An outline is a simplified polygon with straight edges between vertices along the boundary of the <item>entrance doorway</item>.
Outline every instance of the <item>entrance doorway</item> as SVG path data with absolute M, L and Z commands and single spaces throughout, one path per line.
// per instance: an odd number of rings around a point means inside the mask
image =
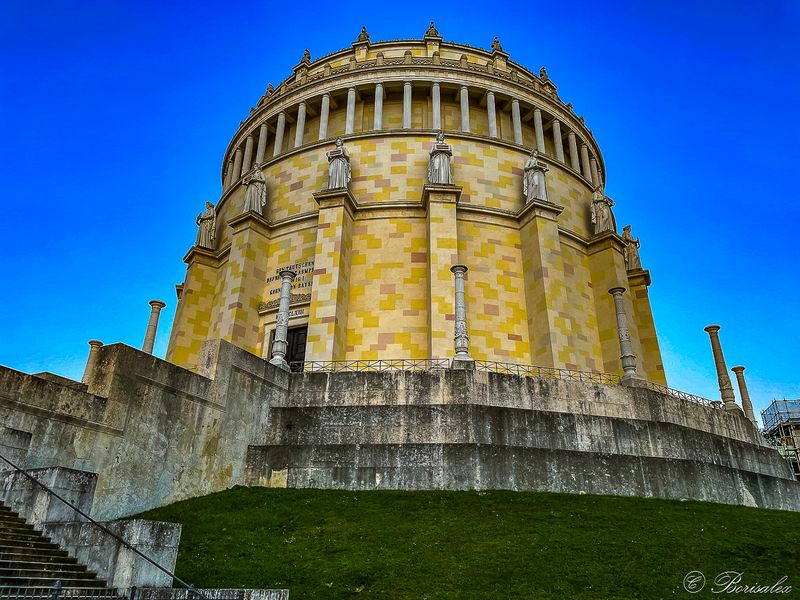
M 287 334 L 287 343 L 288 345 L 286 359 L 290 364 L 294 362 L 303 362 L 305 358 L 308 326 L 302 326 L 288 329 Z M 302 371 L 302 365 L 293 365 L 292 370 Z

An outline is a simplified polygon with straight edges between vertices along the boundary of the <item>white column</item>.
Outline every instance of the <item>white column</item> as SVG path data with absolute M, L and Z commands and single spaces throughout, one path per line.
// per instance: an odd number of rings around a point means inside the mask
M 580 151 L 581 161 L 581 173 L 586 179 L 591 181 L 591 173 L 590 169 L 588 147 L 586 143 L 582 143 Z
M 487 114 L 489 126 L 489 133 L 490 137 L 497 138 L 496 112 L 494 92 L 488 90 L 486 98 L 487 102 Z
M 234 181 L 239 179 L 241 171 L 242 163 L 242 150 L 240 146 L 236 150 L 234 157 L 233 176 Z
M 384 96 L 383 84 L 377 83 L 375 87 L 374 115 L 373 126 L 373 130 L 382 130 L 383 95 Z
M 411 127 L 412 96 L 412 83 L 409 81 L 404 82 L 403 107 L 403 129 L 410 129 Z
M 520 107 L 518 99 L 512 99 L 512 118 L 514 138 L 515 143 L 522 146 L 523 140 L 521 122 Z
M 252 134 L 247 136 L 246 141 L 244 156 L 242 167 L 241 176 L 244 176 L 250 169 L 251 165 L 254 142 L 254 138 Z
M 545 153 L 545 148 L 543 132 L 543 128 L 541 110 L 537 108 L 534 111 L 534 126 L 535 132 L 536 146 L 540 153 Z
M 149 303 L 151 307 L 151 311 L 142 348 L 142 351 L 148 353 L 152 354 L 157 330 L 159 317 L 161 309 L 165 307 L 166 303 L 160 300 L 151 300 Z
M 599 174 L 596 160 L 593 156 L 590 159 L 590 165 L 591 179 L 594 186 L 598 186 L 600 184 L 599 179 Z
M 559 162 L 564 163 L 565 161 L 563 146 L 563 143 L 561 135 L 560 121 L 557 119 L 553 119 L 552 132 L 556 158 Z
M 718 382 L 722 401 L 726 410 L 738 410 L 739 408 L 735 402 L 735 397 L 731 382 L 727 372 L 725 361 L 720 342 L 718 333 L 720 329 L 720 325 L 709 325 L 703 329 L 709 334 L 715 366 L 718 377 Z
M 454 274 L 455 286 L 455 329 L 454 331 L 455 353 L 454 361 L 470 361 L 474 360 L 469 356 L 469 341 L 468 330 L 466 320 L 466 311 L 464 281 L 464 275 L 468 268 L 463 265 L 453 265 L 450 270 Z
M 568 141 L 570 154 L 570 158 L 571 168 L 576 172 L 580 173 L 579 159 L 576 136 L 574 132 L 570 131 L 568 137 Z
M 322 95 L 318 140 L 322 140 L 327 138 L 327 133 L 330 105 L 330 97 L 328 93 Z
M 731 369 L 735 374 L 740 393 L 742 407 L 747 418 L 757 427 L 757 422 L 755 417 L 751 400 L 744 376 L 745 366 L 736 366 Z
M 622 296 L 625 291 L 625 287 L 616 287 L 609 290 L 614 302 L 621 353 L 621 361 L 624 373 L 621 382 L 625 382 L 630 380 L 638 378 L 636 371 L 636 361 L 631 342 L 627 324 L 627 317 Z
M 85 369 L 85 371 L 81 380 L 82 383 L 89 383 L 89 380 L 92 378 L 96 363 L 99 349 L 104 344 L 98 340 L 89 340 L 90 350 Z
M 356 93 L 356 89 L 352 87 L 348 89 L 346 114 L 345 135 L 353 134 L 354 129 L 355 105 Z
M 437 82 L 432 83 L 432 127 L 434 130 L 438 130 L 442 129 L 441 118 L 440 84 Z
M 259 138 L 257 150 L 256 155 L 256 163 L 260 165 L 263 163 L 265 154 L 266 146 L 268 139 L 268 127 L 266 121 L 261 124 L 259 132 Z
M 269 362 L 285 370 L 289 370 L 289 366 L 285 359 L 288 347 L 287 338 L 288 322 L 289 318 L 288 314 L 291 301 L 291 295 L 292 283 L 296 275 L 293 271 L 287 270 L 283 270 L 279 274 L 282 279 L 281 292 L 278 311 L 276 318 L 276 328 L 272 348 L 272 357 Z
M 276 129 L 276 133 L 274 147 L 273 156 L 278 156 L 282 150 L 282 146 L 285 128 L 286 118 L 285 114 L 282 110 L 278 115 Z
M 294 148 L 301 146 L 303 142 L 306 114 L 306 105 L 305 101 L 301 101 L 298 106 L 298 112 L 294 144 Z
M 468 89 L 467 86 L 461 86 L 460 97 L 461 119 L 461 130 L 464 132 L 470 132 L 469 105 Z

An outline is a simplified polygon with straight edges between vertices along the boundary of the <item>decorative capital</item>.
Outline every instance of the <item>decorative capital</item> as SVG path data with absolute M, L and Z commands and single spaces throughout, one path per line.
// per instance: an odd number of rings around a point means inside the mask
M 282 279 L 292 281 L 294 280 L 296 276 L 296 272 L 286 269 L 288 270 L 280 270 L 279 275 Z
M 99 348 L 103 346 L 103 342 L 99 340 L 89 340 L 88 344 L 90 345 L 91 349 Z
M 154 300 L 149 301 L 149 305 L 155 310 L 159 310 L 159 311 L 166 306 L 165 302 L 161 300 L 154 299 Z
M 714 324 L 704 327 L 704 331 L 708 332 L 710 334 L 718 332 L 721 328 L 719 325 Z
M 464 265 L 453 265 L 450 269 L 451 272 L 457 275 L 465 273 L 468 269 L 468 267 Z
M 626 291 L 626 289 L 627 288 L 619 286 L 621 287 L 615 287 L 608 290 L 608 294 L 609 293 L 615 296 L 620 295 Z
M 731 371 L 737 374 L 737 376 L 743 374 L 744 370 L 745 372 L 745 367 L 743 366 L 735 366 L 731 368 Z

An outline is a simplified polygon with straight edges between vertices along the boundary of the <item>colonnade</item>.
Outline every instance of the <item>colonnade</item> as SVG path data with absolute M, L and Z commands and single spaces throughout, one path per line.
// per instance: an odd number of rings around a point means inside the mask
M 505 110 L 497 104 L 502 101 L 511 114 L 513 140 L 507 140 L 519 145 L 523 145 L 523 120 L 532 121 L 535 146 L 541 154 L 549 154 L 545 140 L 548 133 L 552 141 L 552 157 L 579 174 L 594 186 L 603 184 L 597 158 L 587 142 L 567 124 L 552 115 L 546 115 L 541 108 L 531 105 L 523 105 L 519 99 L 505 95 L 499 100 L 500 92 L 489 89 L 480 90 L 466 85 L 454 86 L 445 82 L 431 81 L 419 82 L 406 80 L 391 82 L 395 88 L 402 84 L 402 129 L 412 129 L 412 98 L 414 90 L 423 87 L 429 90 L 431 111 L 430 120 L 432 130 L 442 129 L 442 84 L 456 91 L 456 99 L 460 108 L 460 132 L 471 133 L 470 112 L 470 93 L 482 92 L 481 103 L 485 103 L 489 137 L 502 139 L 498 131 L 498 110 Z M 296 125 L 292 148 L 302 146 L 306 133 L 306 119 L 312 108 L 319 110 L 318 141 L 332 137 L 328 126 L 331 107 L 336 108 L 333 91 L 300 101 L 295 105 L 268 116 L 242 140 L 230 156 L 225 169 L 224 186 L 225 191 L 252 169 L 253 164 L 264 164 L 270 133 L 274 135 L 272 158 L 284 152 L 284 139 L 288 120 Z M 355 134 L 356 105 L 360 90 L 366 90 L 365 85 L 340 90 L 340 95 L 346 95 L 344 135 Z M 371 83 L 374 89 L 373 121 L 372 130 L 379 131 L 384 128 L 383 108 L 388 82 Z M 564 144 L 564 135 L 567 139 L 566 150 Z

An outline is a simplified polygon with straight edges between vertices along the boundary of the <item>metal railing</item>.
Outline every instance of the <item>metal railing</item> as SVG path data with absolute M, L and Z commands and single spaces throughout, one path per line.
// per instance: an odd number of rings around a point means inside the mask
M 200 600 L 200 590 L 192 588 L 187 590 L 183 590 L 166 588 L 139 588 L 133 587 L 130 591 L 129 600 Z M 244 600 L 245 594 L 245 589 L 215 589 L 213 592 L 213 600 Z
M 98 522 L 69 501 L 64 498 L 52 489 L 12 462 L 0 453 L 0 460 L 10 465 L 13 470 L 21 474 L 51 495 L 59 500 L 96 527 L 149 563 L 181 585 L 197 594 L 200 599 L 207 600 L 205 596 L 201 593 L 196 591 L 193 585 L 186 582 L 127 542 L 104 525 Z M 59 588 L 63 597 L 67 591 L 77 588 Z
M 0 586 L 0 598 L 13 600 L 79 600 L 118 599 L 123 597 L 118 590 L 113 588 L 93 587 L 62 587 L 59 580 L 49 587 L 41 586 Z
M 620 376 L 608 373 L 580 371 L 549 367 L 543 367 L 493 361 L 475 360 L 476 370 L 503 374 L 569 381 L 576 381 L 588 383 L 619 384 Z
M 290 363 L 290 372 L 334 372 L 376 372 L 399 371 L 426 371 L 445 370 L 450 368 L 450 359 L 387 359 L 389 360 L 312 361 L 299 361 Z
M 724 407 L 722 401 L 715 401 L 679 390 L 644 380 L 640 383 L 637 383 L 637 387 L 641 387 L 668 395 L 672 397 L 680 399 L 710 407 L 720 409 Z

